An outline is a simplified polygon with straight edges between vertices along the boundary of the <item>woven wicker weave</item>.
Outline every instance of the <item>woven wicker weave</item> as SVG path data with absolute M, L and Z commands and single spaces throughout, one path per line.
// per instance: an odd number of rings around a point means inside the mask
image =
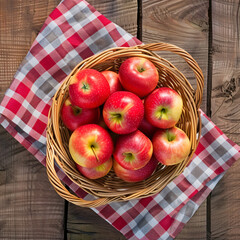
M 204 79 L 202 72 L 195 60 L 184 50 L 176 46 L 165 43 L 155 43 L 153 44 L 141 45 L 133 47 L 123 48 L 112 48 L 91 57 L 78 64 L 65 80 L 58 90 L 53 98 L 52 106 L 49 112 L 49 119 L 47 129 L 47 152 L 46 163 L 48 176 L 51 183 L 59 195 L 70 202 L 83 207 L 97 207 L 115 201 L 123 201 L 150 196 L 159 192 L 171 181 L 181 173 L 189 162 L 197 146 L 199 140 L 201 128 L 201 123 L 199 109 L 202 97 Z M 80 69 L 92 68 L 100 71 L 108 69 L 109 70 L 117 71 L 121 63 L 127 58 L 133 56 L 143 57 L 152 61 L 157 68 L 160 76 L 158 87 L 166 86 L 175 89 L 182 97 L 184 106 L 182 114 L 177 126 L 184 130 L 190 139 L 191 145 L 191 152 L 186 160 L 177 165 L 171 166 L 164 166 L 159 163 L 157 169 L 152 176 L 145 180 L 137 183 L 128 183 L 123 181 L 116 176 L 113 170 L 105 177 L 95 180 L 88 179 L 80 174 L 76 169 L 75 164 L 70 155 L 68 148 L 68 141 L 71 134 L 62 123 L 60 117 L 61 106 L 68 95 L 68 86 L 73 75 Z M 154 51 L 169 51 L 182 57 L 194 72 L 197 82 L 197 87 L 195 91 L 184 75 L 174 66 L 168 61 L 157 55 Z M 85 200 L 78 197 L 65 188 L 56 173 L 55 164 L 57 164 L 66 174 L 69 178 L 84 190 L 96 197 L 92 200 Z

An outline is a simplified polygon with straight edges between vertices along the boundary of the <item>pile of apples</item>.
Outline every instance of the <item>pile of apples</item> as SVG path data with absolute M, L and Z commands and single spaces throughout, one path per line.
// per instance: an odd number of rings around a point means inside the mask
M 167 87 L 157 88 L 159 78 L 159 74 L 154 64 L 147 59 L 138 57 L 132 57 L 125 60 L 120 67 L 118 73 L 111 71 L 106 71 L 100 72 L 93 69 L 88 69 L 80 70 L 70 79 L 69 92 L 69 96 L 63 104 L 61 111 L 61 118 L 66 127 L 72 132 L 69 141 L 69 150 L 79 172 L 86 177 L 90 179 L 95 179 L 106 176 L 112 167 L 118 177 L 127 182 L 136 182 L 141 181 L 151 176 L 155 170 L 159 162 L 164 165 L 172 165 L 180 163 L 189 156 L 191 145 L 189 139 L 185 132 L 175 126 L 179 120 L 183 109 L 183 102 L 181 96 L 174 90 Z

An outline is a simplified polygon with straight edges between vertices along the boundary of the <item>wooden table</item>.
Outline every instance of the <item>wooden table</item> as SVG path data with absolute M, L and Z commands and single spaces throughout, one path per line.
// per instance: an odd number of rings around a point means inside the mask
M 107 17 L 146 43 L 163 41 L 175 44 L 185 49 L 192 54 L 202 68 L 205 78 L 204 96 L 201 107 L 224 132 L 230 138 L 237 143 L 240 144 L 240 77 L 239 62 L 240 54 L 239 25 L 240 21 L 239 10 L 239 1 L 235 0 L 193 0 L 143 0 L 91 0 L 88 2 Z M 0 239 L 76 239 L 91 240 L 126 239 L 119 232 L 89 209 L 81 208 L 68 203 L 59 197 L 55 192 L 49 182 L 44 167 L 0 126 Z M 39 31 L 46 18 L 60 1 L 56 0 L 0 0 L 0 100 L 12 81 L 13 76 Z M 240 162 L 238 161 L 226 174 L 207 200 L 203 204 L 178 236 L 177 239 L 218 239 L 223 240 L 240 239 L 240 185 Z M 169 59 L 177 64 L 194 84 L 194 78 L 180 59 Z

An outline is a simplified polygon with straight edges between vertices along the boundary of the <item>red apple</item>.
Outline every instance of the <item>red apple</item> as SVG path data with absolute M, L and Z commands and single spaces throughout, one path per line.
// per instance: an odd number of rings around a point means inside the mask
M 154 155 L 157 159 L 160 162 L 165 165 L 173 165 L 177 164 L 181 162 L 187 158 L 190 152 L 191 148 L 191 144 L 188 137 L 184 131 L 176 127 L 172 127 L 174 128 L 166 129 L 159 129 L 154 135 L 152 140 L 153 146 Z
M 118 139 L 113 154 L 114 158 L 123 168 L 131 170 L 136 170 L 141 168 L 145 166 L 151 158 L 152 157 L 153 149 L 152 143 L 150 139 L 141 132 L 141 131 L 138 130 L 134 132 L 127 135 L 121 135 Z
M 174 90 L 166 87 L 162 87 L 155 90 L 145 99 L 144 108 L 145 106 L 145 116 L 147 121 L 154 126 L 159 128 L 163 128 L 164 129 L 173 127 L 179 120 L 182 112 L 183 106 L 183 102 L 181 96 Z
M 113 142 L 109 133 L 104 129 L 98 125 L 94 124 L 88 124 L 78 127 L 72 134 L 69 141 L 69 147 L 70 153 L 74 161 L 78 164 L 83 167 L 91 168 L 96 167 L 102 164 L 108 160 L 111 156 L 113 152 Z
M 98 166 L 93 168 L 89 168 L 83 167 L 77 164 L 76 165 L 77 168 L 80 173 L 89 179 L 97 179 L 103 177 L 108 174 L 112 167 L 112 158 L 111 158 L 102 164 Z
M 120 83 L 119 77 L 117 73 L 112 71 L 106 71 L 108 70 L 101 72 L 107 80 L 109 84 L 110 88 L 110 94 L 112 94 L 114 92 L 123 90 L 123 89 Z
M 158 72 L 155 66 L 152 62 L 147 59 L 139 57 L 131 57 L 124 61 L 121 65 L 119 71 L 119 75 L 120 81 L 124 89 L 125 89 L 136 94 L 137 95 L 141 98 L 142 98 L 147 95 L 156 88 L 159 78 Z
M 103 104 L 106 100 L 110 94 L 110 88 L 108 82 L 104 76 L 103 75 L 103 74 L 93 69 L 85 69 L 79 71 L 73 76 L 72 76 L 69 87 L 69 94 L 72 104 L 82 108 L 95 108 Z
M 124 91 L 119 91 L 112 94 L 107 100 L 104 105 L 103 112 L 103 117 L 105 122 L 109 129 L 118 134 L 127 134 L 136 131 L 143 118 L 144 114 L 144 107 L 141 99 L 134 94 L 130 92 Z
M 61 111 L 61 118 L 64 124 L 69 130 L 73 131 L 78 127 L 85 124 L 91 123 L 95 123 L 99 120 L 100 112 L 99 108 L 87 109 L 77 107 L 72 105 L 69 98 L 63 103 L 63 105 Z
M 138 182 L 146 179 L 152 175 L 156 168 L 158 164 L 158 162 L 154 156 L 150 159 L 150 160 L 144 167 L 137 170 L 129 170 L 124 168 L 116 161 L 114 161 L 113 167 L 116 175 L 123 180 L 127 182 Z

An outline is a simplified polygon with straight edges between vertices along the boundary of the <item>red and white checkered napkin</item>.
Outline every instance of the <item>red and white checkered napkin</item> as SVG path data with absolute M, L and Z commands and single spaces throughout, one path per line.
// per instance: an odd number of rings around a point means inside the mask
M 51 104 L 51 99 L 62 81 L 81 60 L 110 47 L 121 46 L 131 46 L 142 43 L 121 28 L 104 17 L 85 1 L 79 0 L 63 0 L 47 19 L 26 57 L 19 68 L 10 87 L 7 91 L 0 106 L 0 123 L 5 128 L 43 164 L 45 163 L 46 140 L 45 133 L 48 112 Z M 202 136 L 197 150 L 191 162 L 182 174 L 169 184 L 157 195 L 143 199 L 110 204 L 93 210 L 124 234 L 129 239 L 172 239 L 180 232 L 182 228 L 195 212 L 223 175 L 226 170 L 240 157 L 240 148 L 230 140 L 202 113 Z M 60 169 L 58 175 L 67 185 L 81 197 L 90 197 L 69 180 Z

